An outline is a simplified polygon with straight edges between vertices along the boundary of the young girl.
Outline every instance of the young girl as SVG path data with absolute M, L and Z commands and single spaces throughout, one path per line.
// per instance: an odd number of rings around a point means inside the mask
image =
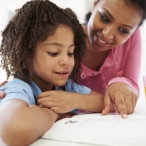
M 5 143 L 8 145 L 13 145 L 17 146 L 28 145 L 38 138 L 52 126 L 55 121 L 65 115 L 56 114 L 54 111 L 60 110 L 57 106 L 53 106 L 53 100 L 45 106 L 50 108 L 43 108 L 46 102 L 50 100 L 49 97 L 53 97 L 55 104 L 57 100 L 56 96 L 61 96 L 64 100 L 64 106 L 60 101 L 62 110 L 60 113 L 71 111 L 75 109 L 80 109 L 95 112 L 101 111 L 103 108 L 103 98 L 101 94 L 97 94 L 86 87 L 77 85 L 75 82 L 80 67 L 80 63 L 85 52 L 86 45 L 85 44 L 85 35 L 82 27 L 79 23 L 75 14 L 69 9 L 61 9 L 51 2 L 47 0 L 34 0 L 29 2 L 28 2 L 20 9 L 18 9 L 15 15 L 8 24 L 2 34 L 2 40 L 0 50 L 0 54 L 2 58 L 1 65 L 6 71 L 8 77 L 13 74 L 14 78 L 2 86 L 0 90 L 5 92 L 7 96 L 3 99 L 0 99 L 0 135 Z M 38 103 L 41 106 L 37 106 L 37 97 L 42 91 L 47 98 L 43 98 L 39 97 L 40 99 Z M 45 103 L 41 100 L 45 99 Z M 58 92 L 54 90 L 60 90 Z M 49 92 L 44 92 L 45 91 L 51 91 Z

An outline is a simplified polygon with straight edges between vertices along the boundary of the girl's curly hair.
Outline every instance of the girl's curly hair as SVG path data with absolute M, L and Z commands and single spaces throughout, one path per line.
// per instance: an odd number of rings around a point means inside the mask
M 75 81 L 77 80 L 78 72 L 81 68 L 81 61 L 83 56 L 84 56 L 86 49 L 86 36 L 81 25 L 78 20 L 76 14 L 70 9 L 69 8 L 63 9 L 59 7 L 53 3 L 48 0 L 33 0 L 24 4 L 21 8 L 16 11 L 16 13 L 12 19 L 11 19 L 6 27 L 2 33 L 2 40 L 0 48 L 1 62 L 1 67 L 5 69 L 7 74 L 7 78 L 12 75 L 16 78 L 19 78 L 29 83 L 30 82 L 29 77 L 29 71 L 27 61 L 28 58 L 32 58 L 33 56 L 34 50 L 37 42 L 45 40 L 48 36 L 49 35 L 53 34 L 59 25 L 64 25 L 68 26 L 73 30 L 75 47 L 74 54 L 75 65 L 71 75 L 69 77 Z

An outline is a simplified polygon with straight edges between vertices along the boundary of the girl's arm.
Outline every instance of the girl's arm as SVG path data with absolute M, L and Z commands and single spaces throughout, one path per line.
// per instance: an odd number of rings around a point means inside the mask
M 53 124 L 57 119 L 59 115 L 50 110 L 46 108 L 41 108 L 37 106 L 34 105 L 30 106 L 25 102 L 19 99 L 12 99 L 7 101 L 0 106 L 0 135 L 5 143 L 8 145 L 13 145 L 18 146 L 27 145 L 31 143 L 41 136 L 42 135 L 49 129 L 50 129 Z
M 40 107 L 46 107 L 51 109 L 52 110 L 57 113 L 64 113 L 69 112 L 75 109 L 79 109 L 84 110 L 91 112 L 100 112 L 102 111 L 104 106 L 103 99 L 103 95 L 95 92 L 93 91 L 90 92 L 90 94 L 83 94 L 70 92 L 62 91 L 46 91 L 48 92 L 43 92 L 40 94 L 39 95 L 38 103 Z
M 104 106 L 104 102 L 103 102 L 104 100 L 103 95 L 99 93 L 92 91 L 91 90 L 90 94 L 81 94 L 75 95 L 76 99 L 78 102 L 77 106 L 78 105 L 77 109 L 80 109 L 91 112 L 97 112 L 101 113 L 102 109 L 103 111 Z

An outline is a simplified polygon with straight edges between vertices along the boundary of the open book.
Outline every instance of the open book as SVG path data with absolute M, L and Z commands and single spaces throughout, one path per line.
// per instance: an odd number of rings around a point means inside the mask
M 128 119 L 122 119 L 120 115 L 109 115 L 103 116 L 100 114 L 85 114 L 83 115 L 76 115 L 71 118 L 66 118 L 59 121 L 54 124 L 52 128 L 43 135 L 42 138 L 47 139 L 64 141 L 68 142 L 83 143 L 94 145 L 115 146 L 146 146 L 146 114 L 136 114 L 128 115 Z

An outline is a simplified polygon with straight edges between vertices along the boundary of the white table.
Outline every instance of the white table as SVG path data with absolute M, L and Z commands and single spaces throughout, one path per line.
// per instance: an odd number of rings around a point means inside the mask
M 59 141 L 47 140 L 43 139 L 39 139 L 37 140 L 29 146 L 92 146 L 88 144 L 75 143 L 63 142 Z M 136 111 L 132 114 L 137 113 L 135 114 L 140 113 L 138 114 L 142 113 L 146 113 L 146 101 L 144 93 L 143 86 L 140 88 L 142 89 L 140 93 L 140 97 L 138 101 L 136 106 L 135 110 Z M 0 137 L 0 146 L 6 146 L 1 139 Z M 106 146 L 108 145 L 104 145 L 102 146 Z

